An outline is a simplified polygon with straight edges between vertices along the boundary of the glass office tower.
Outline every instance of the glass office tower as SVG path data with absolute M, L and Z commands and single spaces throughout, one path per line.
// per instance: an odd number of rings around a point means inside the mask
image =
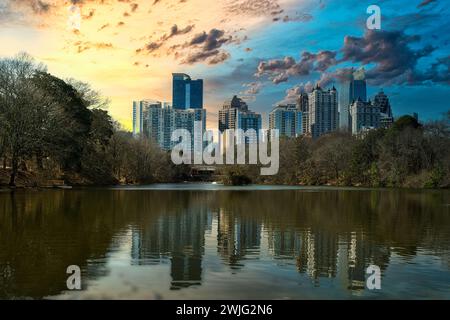
M 173 109 L 199 109 L 203 108 L 203 79 L 192 80 L 189 75 L 184 74 L 180 73 L 173 73 Z

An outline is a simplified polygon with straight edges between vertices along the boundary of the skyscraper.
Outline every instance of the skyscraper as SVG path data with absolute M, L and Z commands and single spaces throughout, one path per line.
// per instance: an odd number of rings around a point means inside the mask
M 308 94 L 304 92 L 302 93 L 301 93 L 297 101 L 297 109 L 301 112 L 302 124 L 302 133 L 305 134 L 307 133 L 307 130 L 309 122 L 309 111 Z
M 222 110 L 219 111 L 219 131 L 223 133 L 226 129 L 241 129 L 245 131 L 252 129 L 257 133 L 258 133 L 262 126 L 262 122 L 261 115 L 251 111 L 248 109 L 248 105 L 241 99 L 235 96 L 230 100 L 225 102 L 223 106 Z M 246 142 L 250 142 L 250 140 L 246 139 Z
M 367 102 L 367 91 L 365 77 L 363 68 L 355 71 L 348 80 L 344 80 L 340 85 L 339 98 L 339 128 L 346 130 L 351 130 L 350 115 L 350 105 L 353 101 L 360 100 L 363 102 Z
M 191 151 L 193 147 L 195 135 L 194 130 L 196 123 L 200 123 L 201 135 L 199 139 L 203 139 L 203 133 L 206 129 L 206 110 L 203 109 L 203 80 L 192 80 L 187 74 L 175 73 L 173 76 L 173 106 L 158 101 L 146 100 L 133 102 L 133 135 L 137 136 L 141 135 L 153 140 L 164 150 L 171 150 L 178 142 L 171 141 L 173 131 L 177 129 L 186 129 L 191 135 Z M 197 142 L 201 145 L 202 141 Z
M 352 126 L 352 133 L 357 134 L 372 129 L 376 129 L 380 127 L 380 107 L 377 105 L 370 102 L 365 102 L 358 98 L 358 99 L 351 104 L 350 109 L 350 114 Z
M 189 108 L 198 109 L 203 108 L 203 79 L 196 80 L 192 80 L 189 75 L 181 73 L 173 73 L 173 108 L 176 109 L 191 109 Z
M 307 133 L 311 134 L 314 139 L 322 135 L 336 130 L 338 126 L 338 107 L 337 98 L 338 96 L 337 91 L 334 87 L 328 90 L 324 90 L 317 85 L 314 90 L 310 93 L 308 98 L 309 102 L 309 123 Z
M 298 136 L 302 134 L 302 113 L 295 104 L 289 104 L 285 105 L 278 105 L 270 112 L 269 117 L 269 128 L 279 130 L 280 136 L 294 137 Z
M 135 101 L 133 104 L 133 134 L 137 136 L 141 135 L 156 142 L 163 150 L 170 150 L 179 142 L 171 141 L 172 132 L 177 129 L 185 129 L 189 131 L 191 135 L 191 150 L 193 150 L 195 122 L 200 122 L 202 133 L 206 130 L 206 109 L 196 109 L 178 110 L 173 108 L 167 103 L 163 103 L 156 101 Z
M 132 117 L 133 127 L 133 135 L 136 136 L 140 135 L 145 134 L 144 129 L 147 127 L 148 113 L 151 106 L 157 106 L 161 104 L 160 102 L 152 100 L 142 100 L 140 101 L 133 101 L 133 113 Z
M 374 98 L 374 105 L 378 106 L 380 109 L 380 126 L 384 128 L 388 128 L 392 125 L 394 121 L 392 109 L 388 98 L 385 93 L 381 90 Z

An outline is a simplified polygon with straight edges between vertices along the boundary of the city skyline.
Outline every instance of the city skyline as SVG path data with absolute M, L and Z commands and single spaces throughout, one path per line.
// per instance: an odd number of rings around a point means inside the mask
M 208 128 L 216 127 L 218 113 L 224 101 L 235 94 L 244 97 L 250 108 L 256 112 L 267 115 L 278 102 L 286 102 L 302 89 L 310 87 L 318 82 L 326 88 L 352 68 L 366 67 L 367 73 L 368 97 L 372 97 L 382 89 L 390 98 L 395 115 L 418 113 L 423 120 L 438 119 L 448 106 L 449 26 L 445 22 L 448 9 L 442 1 L 413 1 L 409 6 L 393 1 L 378 1 L 382 14 L 382 30 L 368 31 L 365 26 L 369 1 L 295 1 L 288 0 L 252 1 L 224 1 L 208 4 L 208 10 L 201 14 L 202 0 L 149 2 L 141 1 L 41 1 L 38 6 L 34 1 L 15 1 L 5 0 L 0 3 L 0 41 L 8 44 L 0 49 L 0 56 L 10 56 L 22 51 L 27 51 L 49 67 L 49 72 L 62 77 L 72 77 L 90 83 L 111 100 L 110 114 L 131 131 L 131 115 L 129 109 L 130 101 L 152 98 L 162 101 L 170 101 L 171 89 L 169 74 L 181 72 L 190 74 L 193 79 L 204 78 L 204 106 L 208 114 Z M 79 23 L 67 24 L 79 16 Z M 68 10 L 73 3 L 77 3 L 72 11 Z M 384 48 L 378 54 L 374 48 Z M 265 116 L 264 127 L 269 122 Z
M 308 92 L 306 88 L 298 94 L 292 96 L 293 102 L 289 103 L 278 102 L 269 113 L 264 115 L 269 120 L 266 129 L 278 129 L 281 135 L 292 137 L 299 136 L 303 134 L 317 138 L 322 135 L 336 131 L 347 131 L 354 134 L 373 129 L 390 127 L 394 121 L 393 113 L 389 98 L 382 89 L 372 99 L 367 97 L 367 85 L 363 69 L 357 69 L 346 79 L 339 82 L 339 92 L 334 85 L 329 89 L 320 87 L 319 82 Z M 172 103 L 148 99 L 133 101 L 132 118 L 132 132 L 135 137 L 141 133 L 158 141 L 161 147 L 166 150 L 171 149 L 170 134 L 176 127 L 192 130 L 194 125 L 188 122 L 176 124 L 176 114 L 188 114 L 198 110 L 203 110 L 203 79 L 194 80 L 186 73 L 174 73 L 172 77 Z M 222 132 L 227 129 L 253 129 L 257 131 L 263 129 L 263 114 L 249 110 L 248 102 L 234 94 L 232 99 L 225 100 L 222 109 L 218 111 L 218 125 L 215 129 L 206 127 L 206 111 L 201 117 L 204 123 L 204 129 L 211 130 L 217 129 Z M 149 111 L 155 108 L 160 111 L 154 113 Z M 418 119 L 418 115 L 415 111 L 412 115 Z M 163 131 L 165 138 L 160 137 Z M 153 127 L 160 129 L 151 129 Z

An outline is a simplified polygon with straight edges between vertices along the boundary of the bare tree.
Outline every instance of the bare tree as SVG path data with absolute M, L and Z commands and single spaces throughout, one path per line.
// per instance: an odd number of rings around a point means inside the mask
M 32 78 L 37 70 L 45 71 L 45 67 L 36 63 L 31 57 L 24 53 L 22 53 L 13 58 L 0 59 L 0 116 L 2 124 L 2 141 L 10 158 L 11 164 L 10 186 L 15 186 L 15 181 L 19 168 L 20 163 L 30 156 L 30 152 L 38 142 L 36 138 L 36 133 L 39 129 L 35 120 L 39 109 L 33 103 L 33 97 L 36 92 L 35 88 L 32 82 Z

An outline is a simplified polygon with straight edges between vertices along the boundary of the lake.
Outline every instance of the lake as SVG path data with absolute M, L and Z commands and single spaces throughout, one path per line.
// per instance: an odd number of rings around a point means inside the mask
M 292 299 L 450 299 L 450 191 L 288 187 L 266 186 L 230 187 L 207 184 L 167 184 L 149 186 L 88 189 L 0 192 L 0 299 Z M 72 265 L 81 267 L 82 291 L 67 290 L 67 268 Z M 377 265 L 381 271 L 381 289 L 369 290 L 366 284 L 368 265 Z

